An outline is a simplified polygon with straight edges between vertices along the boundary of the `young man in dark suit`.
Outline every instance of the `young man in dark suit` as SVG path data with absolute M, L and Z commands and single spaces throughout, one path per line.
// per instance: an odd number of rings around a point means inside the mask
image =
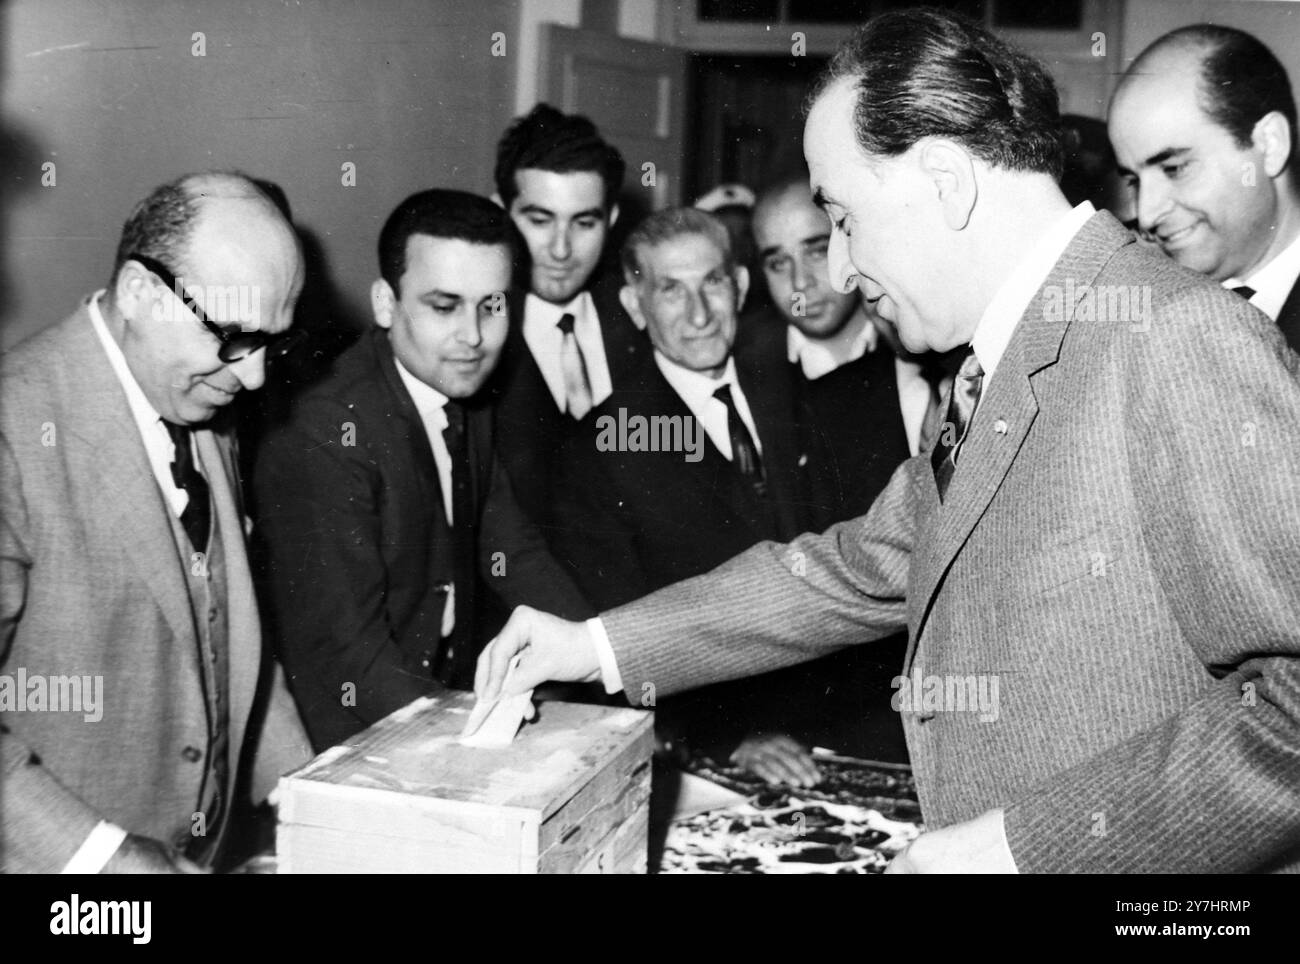
M 1124 180 L 1134 193 L 1139 228 L 1178 263 L 1204 273 L 1245 298 L 1276 321 L 1293 349 L 1300 350 L 1300 177 L 1297 173 L 1297 108 L 1285 69 L 1265 44 L 1244 31 L 1224 26 L 1197 23 L 1159 37 L 1130 65 L 1111 102 L 1109 128 Z
M 626 166 L 618 150 L 606 142 L 587 118 L 563 113 L 541 103 L 507 129 L 498 146 L 495 198 L 508 212 L 527 243 L 531 260 L 529 284 L 511 298 L 512 325 L 492 389 L 497 398 L 498 447 L 524 510 L 539 524 L 549 525 L 558 453 L 565 438 L 623 381 L 644 346 L 644 337 L 635 329 L 619 302 L 620 277 L 601 266 L 607 239 L 619 215 L 618 197 Z
M 758 328 L 738 338 L 738 314 L 749 284 L 746 268 L 733 262 L 727 229 L 712 216 L 689 207 L 654 213 L 633 231 L 624 246 L 622 303 L 637 326 L 646 331 L 654 351 L 646 363 L 595 410 L 584 431 L 567 442 L 553 545 L 595 607 L 610 608 L 689 576 L 701 574 L 758 542 L 791 538 L 811 525 L 808 478 L 813 458 L 800 444 L 797 401 L 781 333 Z M 655 703 L 660 738 L 724 760 L 728 758 L 773 782 L 814 783 L 818 771 L 808 751 L 809 743 L 835 741 L 839 722 L 861 720 L 862 707 L 842 683 L 846 668 L 834 657 L 808 666 Z
M 376 327 L 338 359 L 330 375 L 298 398 L 286 423 L 270 431 L 262 444 L 255 471 L 267 607 L 296 699 L 318 751 L 342 740 L 416 698 L 444 686 L 467 687 L 483 636 L 484 595 L 494 589 L 511 605 L 524 600 L 556 612 L 583 613 L 587 604 L 547 552 L 542 538 L 523 516 L 495 451 L 491 413 L 479 392 L 497 364 L 509 322 L 505 294 L 523 254 L 506 213 L 486 199 L 458 191 L 430 190 L 409 197 L 388 218 L 379 240 L 380 277 L 372 286 L 371 301 Z

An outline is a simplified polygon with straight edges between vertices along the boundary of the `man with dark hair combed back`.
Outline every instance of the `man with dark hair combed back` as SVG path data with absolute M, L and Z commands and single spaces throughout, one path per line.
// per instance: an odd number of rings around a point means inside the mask
M 806 102 L 809 109 L 830 86 L 847 79 L 858 94 L 853 121 L 858 144 L 870 156 L 897 157 L 926 137 L 946 137 L 959 141 L 976 157 L 991 165 L 1013 171 L 1040 172 L 1059 178 L 1063 161 L 1056 87 L 1045 67 L 1023 52 L 989 33 L 975 34 L 966 20 L 937 10 L 919 9 L 898 18 L 881 18 L 860 29 L 836 53 Z
M 1167 33 L 1144 50 L 1129 68 L 1113 96 L 1108 127 L 1125 182 L 1134 195 L 1139 229 L 1178 263 L 1206 274 L 1242 296 L 1275 320 L 1293 348 L 1300 349 L 1300 177 L 1297 173 L 1297 108 L 1286 71 L 1266 45 L 1244 31 L 1219 25 L 1196 24 Z
M 541 525 L 551 525 L 560 450 L 580 422 L 632 373 L 645 342 L 618 301 L 619 273 L 601 268 L 608 235 L 619 214 L 618 197 L 626 168 L 620 152 L 602 139 L 590 120 L 540 104 L 511 124 L 499 142 L 495 174 L 498 201 L 506 208 L 527 243 L 531 260 L 530 282 L 513 296 L 511 312 L 516 321 L 509 336 L 493 391 L 499 397 L 497 420 L 501 453 L 519 498 L 527 513 Z
M 317 751 L 332 746 L 414 699 L 445 686 L 468 687 L 478 649 L 491 632 L 487 593 L 573 615 L 587 613 L 586 602 L 548 554 L 541 536 L 523 517 L 496 454 L 491 414 L 481 391 L 500 355 L 509 322 L 506 293 L 522 247 L 508 214 L 487 199 L 455 190 L 428 190 L 409 197 L 394 210 L 380 231 L 378 278 L 370 290 L 376 327 L 337 360 L 331 373 L 297 399 L 286 423 L 271 430 L 261 445 L 254 474 L 268 611 L 293 691 Z
M 1068 204 L 1056 182 L 1050 145 L 1059 125 L 1040 68 L 968 20 L 930 10 L 885 14 L 864 26 L 809 109 L 803 138 L 813 194 L 829 218 L 828 275 L 839 290 L 858 288 L 912 351 L 959 349 L 962 359 L 933 448 L 903 463 L 866 515 L 783 545 L 763 542 L 712 571 L 576 624 L 520 609 L 480 659 L 475 687 L 485 699 L 501 695 L 506 666 L 520 653 L 509 691 L 525 690 L 543 679 L 599 680 L 631 701 L 776 669 L 908 627 L 910 645 L 890 704 L 901 714 L 926 829 L 889 866 L 893 872 L 1234 872 L 1300 870 L 1300 360 L 1266 316 L 1217 284 L 1145 248 L 1108 213 Z M 977 135 L 988 126 L 1037 147 L 995 150 Z M 890 53 L 845 72 L 854 50 Z M 863 146 L 880 122 L 883 154 Z M 954 126 L 954 92 L 967 99 Z

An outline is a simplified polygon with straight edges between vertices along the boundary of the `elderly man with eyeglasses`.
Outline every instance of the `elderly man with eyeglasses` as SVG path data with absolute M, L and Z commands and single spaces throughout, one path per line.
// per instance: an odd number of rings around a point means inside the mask
M 293 308 L 303 283 L 303 263 L 292 228 L 261 189 L 244 175 L 203 172 L 161 186 L 134 207 L 124 226 L 109 286 L 88 298 L 72 316 L 0 357 L 0 768 L 0 871 L 36 872 L 191 871 L 223 866 L 241 819 L 266 797 L 278 776 L 309 758 L 309 743 L 278 668 L 265 658 L 245 545 L 245 519 L 225 409 L 239 391 L 261 387 L 268 359 L 288 348 Z

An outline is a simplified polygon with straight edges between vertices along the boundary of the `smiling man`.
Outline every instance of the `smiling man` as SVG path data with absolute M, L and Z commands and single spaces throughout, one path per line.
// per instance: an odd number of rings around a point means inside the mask
M 936 448 L 904 463 L 866 516 L 784 545 L 762 543 L 715 570 L 578 624 L 520 609 L 480 660 L 477 688 L 489 698 L 500 691 L 506 664 L 526 645 L 511 688 L 546 678 L 601 680 L 635 702 L 648 686 L 662 694 L 780 667 L 908 627 L 909 649 L 899 678 L 952 679 L 1001 688 L 999 714 L 990 720 L 959 692 L 899 705 L 927 831 L 893 861 L 894 871 L 1251 871 L 1300 869 L 1300 489 L 1300 360 L 1266 316 L 1207 278 L 1140 247 L 1110 214 L 1068 205 L 1057 184 L 1061 161 L 1056 91 L 1045 68 L 966 18 L 921 8 L 873 19 L 838 52 L 813 96 L 803 137 L 814 193 L 830 217 L 829 272 L 837 288 L 859 287 L 913 350 L 964 350 Z M 1150 291 L 1151 311 L 1140 318 L 1117 316 L 1087 295 L 1134 286 Z M 1061 312 L 1061 290 L 1081 292 Z
M 525 255 L 507 214 L 485 198 L 451 190 L 430 190 L 409 197 L 388 217 L 379 239 L 380 274 L 370 290 L 375 327 L 338 359 L 330 375 L 298 398 L 287 423 L 269 431 L 259 453 L 254 474 L 269 612 L 293 692 L 317 750 L 333 745 L 416 698 L 447 686 L 469 687 L 481 640 L 484 594 L 495 589 L 512 605 L 526 601 L 554 612 L 581 615 L 588 607 L 521 514 L 495 452 L 491 414 L 481 391 L 500 358 L 509 323 L 506 293 Z
M 795 395 L 780 330 L 764 327 L 739 338 L 739 316 L 748 288 L 748 271 L 735 261 L 729 233 L 718 218 L 693 208 L 674 208 L 652 214 L 631 232 L 622 251 L 625 283 L 620 298 L 635 324 L 646 331 L 653 350 L 650 360 L 611 395 L 579 433 L 566 444 L 553 545 L 587 598 L 598 608 L 611 608 L 688 577 L 699 575 L 761 540 L 790 539 L 812 526 L 807 488 L 811 461 L 799 445 Z M 817 702 L 839 679 L 838 666 L 819 664 L 655 701 L 657 733 L 663 743 L 725 759 L 735 751 L 737 762 L 771 781 L 814 782 L 818 771 L 806 747 L 828 730 L 827 719 L 845 707 L 841 697 L 833 708 Z M 613 421 L 686 425 L 683 435 L 701 440 L 693 452 L 677 446 L 615 448 L 599 443 L 599 424 L 606 415 Z
M 280 775 L 309 758 L 307 739 L 277 666 L 266 658 L 244 542 L 245 523 L 226 408 L 238 392 L 262 385 L 267 359 L 282 350 L 304 273 L 294 233 L 267 196 L 242 174 L 191 174 L 156 189 L 135 207 L 123 227 L 109 287 L 88 298 L 73 316 L 11 351 L 0 363 L 0 675 L 97 680 L 103 691 L 101 718 L 0 704 L 0 868 L 5 871 L 162 872 L 224 865 L 232 836 L 243 834 L 251 806 L 264 800 Z
M 618 198 L 626 166 L 618 150 L 605 141 L 587 118 L 563 113 L 543 103 L 510 125 L 499 143 L 495 171 L 496 199 L 505 207 L 527 243 L 532 265 L 528 287 L 512 300 L 511 312 L 517 323 L 508 338 L 494 392 L 499 398 L 497 418 L 500 451 L 522 506 L 538 524 L 550 524 L 560 447 L 596 406 L 600 405 L 634 368 L 645 342 L 618 302 L 619 274 L 602 266 L 607 238 L 619 215 Z
M 1244 297 L 1276 321 L 1294 348 L 1300 349 L 1300 179 L 1297 173 L 1297 110 L 1286 71 L 1270 50 L 1254 36 L 1230 27 L 1200 24 L 1178 29 L 1156 40 L 1131 64 L 1112 99 L 1108 127 L 1125 182 L 1134 195 L 1139 227 L 1177 262 L 1205 274 Z

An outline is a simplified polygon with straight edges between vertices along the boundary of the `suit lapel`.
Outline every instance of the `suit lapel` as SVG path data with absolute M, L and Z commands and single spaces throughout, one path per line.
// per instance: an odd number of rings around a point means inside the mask
M 1277 324 L 1293 350 L 1300 352 L 1300 280 L 1296 281 L 1278 315 Z
M 195 626 L 183 569 L 188 561 L 181 559 L 168 517 L 169 510 L 158 484 L 124 392 L 94 331 L 86 308 L 81 308 L 68 356 L 77 374 L 81 400 L 69 414 L 71 432 L 89 447 L 86 471 L 101 481 L 93 496 L 96 516 L 114 531 L 116 539 L 177 638 L 195 644 Z
M 792 538 L 807 528 L 806 513 L 799 510 L 807 505 L 807 497 L 799 483 L 799 462 L 803 453 L 798 452 L 794 397 L 790 366 L 783 353 L 752 359 L 742 352 L 737 352 L 737 376 L 754 420 L 763 453 L 762 457 L 772 512 L 778 523 L 778 538 Z
M 649 355 L 647 337 L 634 324 L 619 300 L 618 293 L 623 281 L 616 270 L 602 273 L 589 287 L 601 331 L 612 387 L 619 388 L 627 378 L 633 377 L 638 362 Z
M 373 363 L 380 386 L 386 397 L 387 406 L 381 410 L 398 418 L 401 427 L 400 434 L 405 436 L 415 461 L 415 468 L 428 497 L 435 495 L 441 505 L 441 489 L 431 443 L 427 430 L 410 394 L 398 373 L 387 333 L 380 329 L 373 329 L 369 336 Z
M 1030 302 L 978 406 L 944 503 L 940 503 L 932 472 L 926 474 L 921 494 L 918 547 L 912 563 L 909 608 L 916 631 L 912 635 L 904 672 L 910 667 L 918 639 L 944 577 L 990 504 L 1021 449 L 1040 409 L 1034 389 L 1034 376 L 1057 362 L 1064 337 L 1080 300 L 1114 252 L 1131 239 L 1108 215 L 1100 214 L 1090 219 L 1076 236 Z M 1072 280 L 1076 297 L 1055 319 L 1044 311 L 1043 289 L 1068 290 L 1066 280 Z
M 222 543 L 226 574 L 226 603 L 228 618 L 228 681 L 230 745 L 233 764 L 242 746 L 244 730 L 252 708 L 262 661 L 261 629 L 245 547 L 244 519 L 236 486 L 237 474 L 230 445 L 209 427 L 194 432 L 197 449 L 209 484 L 215 517 Z

